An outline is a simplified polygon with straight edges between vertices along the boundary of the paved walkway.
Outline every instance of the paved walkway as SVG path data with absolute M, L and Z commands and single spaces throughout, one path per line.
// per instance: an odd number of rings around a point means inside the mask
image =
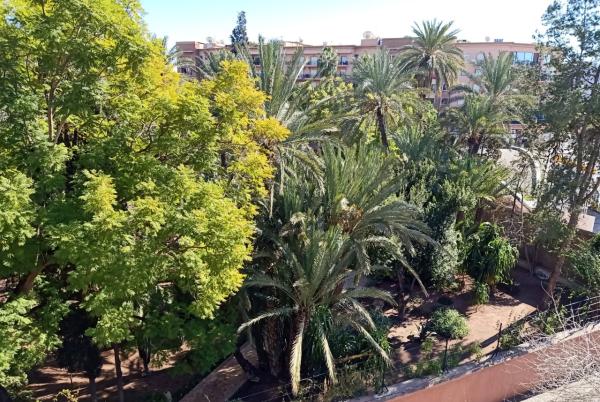
M 248 380 L 248 376 L 239 365 L 235 357 L 232 356 L 227 359 L 192 389 L 180 402 L 224 402 L 233 396 L 244 383 Z M 257 365 L 257 359 L 255 351 L 253 347 L 246 343 L 241 350 L 243 354 L 252 364 Z

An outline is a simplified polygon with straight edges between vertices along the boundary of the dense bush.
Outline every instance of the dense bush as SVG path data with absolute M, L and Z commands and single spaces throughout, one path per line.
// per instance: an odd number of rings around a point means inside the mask
M 469 331 L 466 318 L 461 315 L 457 310 L 447 308 L 443 308 L 435 311 L 423 327 L 424 334 L 434 333 L 438 336 L 444 339 L 459 339 L 468 335 Z
M 509 240 L 503 235 L 502 228 L 494 224 L 488 222 L 484 222 L 479 226 L 478 230 L 469 237 L 466 253 L 465 262 L 466 271 L 477 283 L 484 284 L 493 291 L 498 283 L 510 283 L 511 279 L 510 274 L 518 259 L 518 250 L 510 244 Z M 482 301 L 486 299 L 483 293 L 487 289 L 479 285 L 476 295 L 476 301 Z

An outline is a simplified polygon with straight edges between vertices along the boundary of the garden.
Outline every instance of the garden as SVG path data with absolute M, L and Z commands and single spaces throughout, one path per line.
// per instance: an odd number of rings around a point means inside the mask
M 317 80 L 300 79 L 306 62 L 300 45 L 290 54 L 282 40 L 248 40 L 242 13 L 232 34 L 231 46 L 192 61 L 148 32 L 137 2 L 75 0 L 28 2 L 8 0 L 0 5 L 0 47 L 12 50 L 0 53 L 0 300 L 0 400 L 136 400 L 163 401 L 179 399 L 221 363 L 234 361 L 249 381 L 232 397 L 241 400 L 340 400 L 386 389 L 386 385 L 411 378 L 438 375 L 466 361 L 483 359 L 497 351 L 517 345 L 529 327 L 552 333 L 565 303 L 571 306 L 600 290 L 600 239 L 578 231 L 579 216 L 598 197 L 600 154 L 598 83 L 572 77 L 598 77 L 597 40 L 582 40 L 572 28 L 600 18 L 600 7 L 580 8 L 578 0 L 550 7 L 542 19 L 549 32 L 539 40 L 542 63 L 518 64 L 511 53 L 485 56 L 477 62 L 477 74 L 468 74 L 453 23 L 431 20 L 413 25 L 414 42 L 397 52 L 382 47 L 352 61 L 352 76 L 343 78 L 337 73 L 338 55 L 328 46 L 319 58 Z M 508 166 L 499 160 L 511 141 L 507 127 L 512 120 L 524 125 L 528 155 L 545 163 L 543 180 L 524 184 L 522 172 L 529 160 Z M 443 87 L 461 95 L 460 105 L 450 107 L 442 102 Z M 462 73 L 472 81 L 469 87 L 457 85 Z M 541 255 L 552 256 L 552 264 L 544 265 Z M 241 352 L 250 348 L 255 359 Z

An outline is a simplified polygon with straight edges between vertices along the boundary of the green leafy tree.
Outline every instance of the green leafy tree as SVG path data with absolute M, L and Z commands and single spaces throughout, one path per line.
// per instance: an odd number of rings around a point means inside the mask
M 266 182 L 274 176 L 271 148 L 290 133 L 274 119 L 265 117 L 266 95 L 257 90 L 243 61 L 223 61 L 219 74 L 201 83 L 184 81 L 173 71 L 163 41 L 152 38 L 144 29 L 138 2 L 98 1 L 23 2 L 15 0 L 0 4 L 0 49 L 0 63 L 5 78 L 0 83 L 0 156 L 0 210 L 0 274 L 10 302 L 2 301 L 0 313 L 16 324 L 0 328 L 1 337 L 10 341 L 0 371 L 11 379 L 1 383 L 20 385 L 26 372 L 56 346 L 58 322 L 66 300 L 74 300 L 94 318 L 96 324 L 85 332 L 98 347 L 110 346 L 114 349 L 120 396 L 123 400 L 119 350 L 131 346 L 145 346 L 143 334 L 160 319 L 149 314 L 149 310 L 176 295 L 177 306 L 165 312 L 172 316 L 182 309 L 199 320 L 211 318 L 219 305 L 241 286 L 244 277 L 240 270 L 250 254 L 257 200 L 267 196 Z M 192 319 L 176 321 L 181 340 L 194 344 L 185 328 Z M 150 351 L 155 354 L 174 345 L 166 341 Z M 11 330 L 22 322 L 24 330 Z
M 441 369 L 444 370 L 448 367 L 448 346 L 449 340 L 456 339 L 461 339 L 468 335 L 469 329 L 466 318 L 460 314 L 457 310 L 448 308 L 443 308 L 435 311 L 422 328 L 421 336 L 431 333 L 445 340 L 445 348 L 444 357 Z
M 55 349 L 60 343 L 57 333 L 60 320 L 66 309 L 56 299 L 55 295 L 49 294 L 42 295 L 42 290 L 39 297 L 41 300 L 47 297 L 50 301 L 44 304 L 31 298 L 20 298 L 3 303 L 0 307 L 0 384 L 12 393 L 17 393 L 27 382 L 27 374 L 32 367 L 43 362 L 47 353 Z
M 568 263 L 574 273 L 577 280 L 583 285 L 582 290 L 591 296 L 597 295 L 600 288 L 600 255 L 599 238 L 597 234 L 594 238 L 578 246 L 569 252 L 568 257 Z
M 545 94 L 542 109 L 547 122 L 546 132 L 553 133 L 545 145 L 551 152 L 554 162 L 550 167 L 540 201 L 540 207 L 568 211 L 569 217 L 567 224 L 568 234 L 563 238 L 558 251 L 558 260 L 553 270 L 547 286 L 547 295 L 552 295 L 566 261 L 566 255 L 575 237 L 579 216 L 584 207 L 600 186 L 600 179 L 595 173 L 600 165 L 600 125 L 597 118 L 599 111 L 600 66 L 597 62 L 600 52 L 600 41 L 597 34 L 600 26 L 600 2 L 593 0 L 570 0 L 566 1 L 554 1 L 548 8 L 542 19 L 547 31 L 539 40 L 543 46 L 553 50 L 550 57 L 550 66 L 553 72 Z
M 445 340 L 456 339 L 461 339 L 468 335 L 469 331 L 467 321 L 456 309 L 443 308 L 435 311 L 427 321 L 424 327 L 424 330 L 429 333 L 433 333 Z
M 438 107 L 438 97 L 444 85 L 453 86 L 464 63 L 462 52 L 456 45 L 457 35 L 459 31 L 452 28 L 452 22 L 445 23 L 433 19 L 432 21 L 424 21 L 421 25 L 417 24 L 413 27 L 413 32 L 416 37 L 413 44 L 406 46 L 401 55 L 416 72 L 421 86 L 427 88 L 432 88 L 434 93 L 434 105 Z

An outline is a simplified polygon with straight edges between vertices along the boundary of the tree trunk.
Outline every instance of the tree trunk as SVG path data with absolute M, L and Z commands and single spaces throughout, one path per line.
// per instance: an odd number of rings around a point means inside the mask
M 90 376 L 88 377 L 89 381 L 89 390 L 92 402 L 96 402 L 98 401 L 97 394 L 96 377 L 94 376 Z
M 47 117 L 48 133 L 48 137 L 50 141 L 54 141 L 54 115 L 52 107 L 48 107 L 47 110 Z
M 138 353 L 142 361 L 143 365 L 143 372 L 142 376 L 148 376 L 150 373 L 149 364 L 151 357 L 151 353 L 150 348 L 143 345 L 138 345 Z
M 36 278 L 43 270 L 52 265 L 53 264 L 43 264 L 39 263 L 36 267 L 24 277 L 20 279 L 16 287 L 14 292 L 16 296 L 20 296 L 29 293 L 32 289 Z M 43 257 L 37 257 L 41 259 Z
M 379 132 L 380 132 L 381 140 L 383 146 L 386 151 L 386 153 L 389 148 L 389 145 L 387 135 L 385 124 L 385 121 L 382 110 L 381 111 L 381 106 L 378 106 L 376 110 L 376 114 Z
M 251 329 L 258 360 L 258 369 L 265 372 L 269 372 L 269 359 L 268 354 L 263 345 L 264 331 L 263 329 L 264 325 L 259 324 L 252 327 Z
M 8 392 L 0 383 L 0 402 L 12 402 L 12 399 L 8 393 Z
M 567 227 L 568 229 L 568 233 L 563 240 L 558 252 L 558 259 L 556 263 L 549 279 L 545 295 L 544 296 L 544 305 L 549 306 L 554 300 L 554 291 L 566 260 L 566 253 L 571 246 L 573 239 L 575 238 L 581 207 L 576 206 L 571 213 Z
M 404 290 L 404 273 L 402 269 L 397 269 L 398 296 L 398 317 L 402 322 L 405 316 L 406 310 L 407 299 L 406 298 L 406 293 Z
M 265 319 L 263 330 L 263 346 L 268 356 L 268 361 L 270 374 L 276 377 L 278 377 L 285 373 L 283 361 L 286 356 L 282 356 L 283 348 L 279 334 L 281 333 L 279 320 L 275 318 Z
M 123 376 L 121 366 L 121 361 L 119 353 L 120 349 L 119 345 L 113 343 L 113 349 L 115 362 L 115 366 L 116 380 L 118 391 L 119 402 L 125 402 L 124 391 Z

